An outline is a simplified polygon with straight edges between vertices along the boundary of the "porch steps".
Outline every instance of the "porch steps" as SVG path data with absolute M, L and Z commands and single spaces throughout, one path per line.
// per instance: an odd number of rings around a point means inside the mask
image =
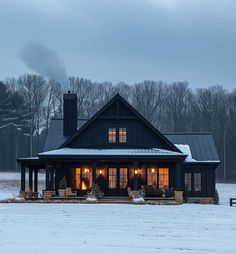
M 130 198 L 128 197 L 116 196 L 108 197 L 110 196 L 106 196 L 98 200 L 99 203 L 116 204 L 130 204 Z

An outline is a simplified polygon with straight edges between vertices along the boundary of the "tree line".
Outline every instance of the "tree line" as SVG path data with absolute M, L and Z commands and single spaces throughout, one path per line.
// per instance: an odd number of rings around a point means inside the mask
M 78 118 L 89 118 L 94 114 L 118 92 L 137 110 L 158 129 L 163 132 L 212 132 L 221 161 L 221 164 L 217 174 L 218 179 L 236 179 L 235 165 L 236 161 L 236 90 L 228 90 L 223 87 L 218 85 L 205 88 L 192 89 L 187 82 L 181 82 L 167 83 L 159 81 L 144 81 L 130 85 L 123 82 L 115 84 L 108 82 L 93 82 L 88 79 L 73 77 L 69 77 L 69 87 L 65 88 L 55 80 L 48 80 L 39 75 L 33 74 L 25 74 L 18 77 L 17 79 L 13 78 L 0 82 L 0 126 L 5 124 L 11 121 L 20 126 L 31 135 L 32 143 L 35 148 L 35 152 L 40 151 L 48 131 L 51 116 L 62 117 L 63 101 L 63 93 L 69 90 L 77 94 L 78 100 Z M 226 173 L 223 171 L 226 167 Z

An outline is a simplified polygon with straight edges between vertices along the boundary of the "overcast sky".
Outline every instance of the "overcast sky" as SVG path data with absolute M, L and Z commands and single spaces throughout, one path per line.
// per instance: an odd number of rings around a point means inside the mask
M 146 80 L 160 80 L 169 82 L 186 80 L 194 87 L 205 87 L 210 85 L 221 84 L 228 88 L 236 88 L 236 0 L 230 0 L 39 0 L 0 0 L 0 80 L 27 72 L 34 73 L 36 67 L 29 67 L 22 58 L 22 53 L 29 43 L 35 43 L 45 48 L 52 49 L 58 54 L 60 63 L 68 74 L 86 78 L 96 81 L 110 81 L 114 82 L 123 81 L 130 83 Z M 37 58 L 46 58 L 41 53 Z

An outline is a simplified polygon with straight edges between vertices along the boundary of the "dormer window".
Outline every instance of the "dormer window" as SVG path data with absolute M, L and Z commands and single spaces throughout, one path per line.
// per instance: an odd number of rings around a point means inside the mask
M 111 127 L 110 129 L 109 127 L 108 135 L 109 143 L 116 143 L 116 128 Z
M 127 141 L 127 133 L 126 128 L 119 128 L 119 143 L 126 143 Z

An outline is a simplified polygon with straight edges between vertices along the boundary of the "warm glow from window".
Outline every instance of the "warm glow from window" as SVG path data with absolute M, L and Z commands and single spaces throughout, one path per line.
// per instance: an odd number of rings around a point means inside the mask
M 116 128 L 109 128 L 108 135 L 109 144 L 110 143 L 116 143 Z
M 157 188 L 157 170 L 154 168 L 148 168 L 147 171 L 147 181 L 148 185 L 152 185 L 153 187 Z
M 82 181 L 82 190 L 87 190 L 87 186 L 86 186 L 84 181 Z
M 117 168 L 109 168 L 109 189 L 113 189 L 117 188 Z
M 126 128 L 119 128 L 119 143 L 126 143 L 127 141 L 127 133 Z
M 75 185 L 76 189 L 80 189 L 81 187 L 81 168 L 75 168 Z
M 82 169 L 82 190 L 86 190 L 91 188 L 92 186 L 92 169 L 87 168 L 83 168 L 85 169 Z
M 159 168 L 159 188 L 169 188 L 169 168 Z
M 122 189 L 126 189 L 128 186 L 128 168 L 120 168 L 120 188 Z

